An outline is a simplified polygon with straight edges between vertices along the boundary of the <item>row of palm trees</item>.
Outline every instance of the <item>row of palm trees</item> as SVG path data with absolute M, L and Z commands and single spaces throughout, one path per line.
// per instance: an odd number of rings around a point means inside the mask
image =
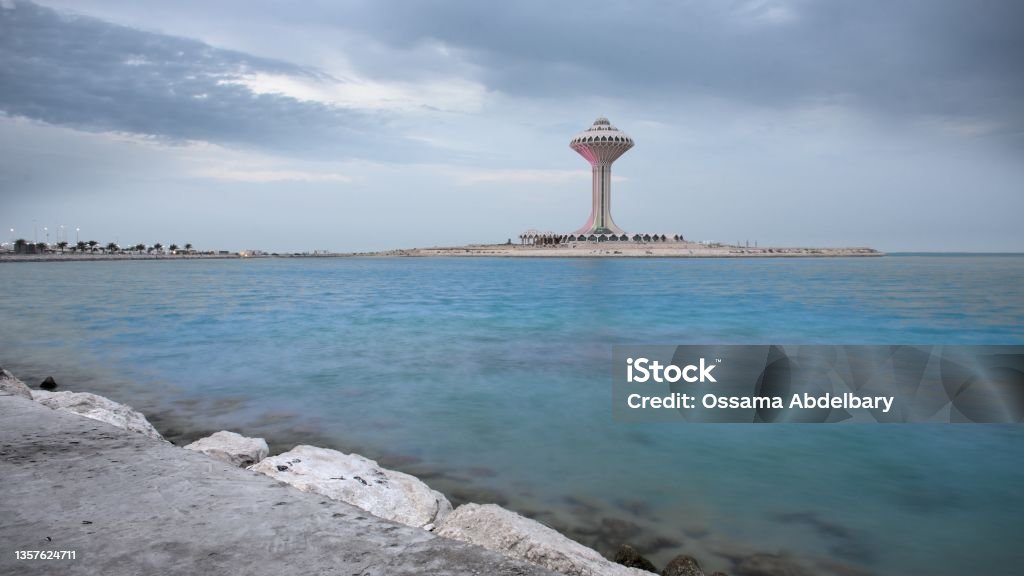
M 103 246 L 95 240 L 80 241 L 73 245 L 66 241 L 57 242 L 55 246 L 63 253 L 70 248 L 71 252 L 83 253 L 87 252 L 96 253 L 97 251 L 110 254 L 121 253 L 162 253 L 165 246 L 159 242 L 149 246 L 141 243 L 123 248 L 114 242 L 110 242 Z M 26 239 L 17 239 L 14 245 L 15 252 L 20 253 L 27 252 L 30 245 L 38 252 L 45 252 L 51 248 L 45 243 L 41 242 L 31 245 Z M 170 252 L 174 254 L 181 252 L 190 254 L 194 252 L 192 243 L 186 243 L 182 248 L 175 244 L 171 244 L 167 247 Z

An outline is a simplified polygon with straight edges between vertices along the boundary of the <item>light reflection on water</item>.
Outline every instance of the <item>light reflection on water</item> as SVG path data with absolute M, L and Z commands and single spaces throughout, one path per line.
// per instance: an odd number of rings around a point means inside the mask
M 659 260 L 358 259 L 10 264 L 0 267 L 2 364 L 34 383 L 51 374 L 67 388 L 96 391 L 141 409 L 171 438 L 182 442 L 224 427 L 266 436 L 279 451 L 299 442 L 355 450 L 420 476 L 456 500 L 495 501 L 549 523 L 606 552 L 626 540 L 645 548 L 659 565 L 680 551 L 694 553 L 709 569 L 727 568 L 730 555 L 787 550 L 800 558 L 821 557 L 866 568 L 877 574 L 954 574 L 974 572 L 982 561 L 991 574 L 1012 573 L 1023 559 L 1015 543 L 1024 537 L 1024 434 L 1018 426 L 822 426 L 634 425 L 610 420 L 610 346 L 629 343 L 1024 344 L 1024 257 L 903 256 L 875 259 L 757 260 Z

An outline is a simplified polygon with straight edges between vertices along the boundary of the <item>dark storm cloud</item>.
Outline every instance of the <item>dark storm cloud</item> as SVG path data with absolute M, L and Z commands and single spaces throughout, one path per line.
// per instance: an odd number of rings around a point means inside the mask
M 172 141 L 199 140 L 283 149 L 308 150 L 322 144 L 338 155 L 358 149 L 365 153 L 375 140 L 364 114 L 278 95 L 256 94 L 243 85 L 230 82 L 247 73 L 275 73 L 315 78 L 321 73 L 282 62 L 211 47 L 201 42 L 113 25 L 93 18 L 66 15 L 38 5 L 19 1 L 14 9 L 0 9 L 0 108 L 4 113 L 87 130 L 127 132 L 154 136 Z
M 686 94 L 706 95 L 771 106 L 785 106 L 813 99 L 834 99 L 878 113 L 947 116 L 981 117 L 1004 124 L 1004 130 L 1021 130 L 1024 117 L 1024 2 L 1005 0 L 978 2 L 947 0 L 825 2 L 821 1 L 687 2 L 556 3 L 537 1 L 500 3 L 465 1 L 430 2 L 373 0 L 346 11 L 349 21 L 359 18 L 360 26 L 398 46 L 413 46 L 429 37 L 466 50 L 483 71 L 489 86 L 512 94 L 577 97 L 586 94 L 612 97 L 672 100 Z
M 1020 141 L 1024 135 L 1024 1 L 910 0 L 900 2 L 789 0 L 553 3 L 539 0 L 509 2 L 385 0 L 314 1 L 294 5 L 264 0 L 205 2 L 183 0 L 170 9 L 160 2 L 151 6 L 184 21 L 206 19 L 242 35 L 267 23 L 340 50 L 359 74 L 375 80 L 410 82 L 460 76 L 515 97 L 573 99 L 591 96 L 621 100 L 629 107 L 658 106 L 665 117 L 691 97 L 708 97 L 757 106 L 785 108 L 817 101 L 837 102 L 879 116 L 959 122 Z M 201 42 L 112 25 L 96 19 L 63 16 L 50 9 L 19 2 L 17 10 L 0 10 L 0 108 L 8 113 L 85 128 L 123 130 L 175 138 L 247 143 L 295 150 L 316 146 L 374 156 L 374 149 L 398 157 L 393 147 L 409 145 L 390 130 L 390 117 L 274 95 L 255 95 L 245 86 L 221 82 L 251 71 L 315 77 L 322 73 L 293 64 L 215 48 Z M 132 11 L 146 23 L 146 3 L 85 3 L 100 12 Z M 267 53 L 287 52 L 288 37 L 266 39 Z M 435 40 L 454 50 L 454 58 L 440 57 L 428 47 Z M 284 58 L 302 63 L 300 53 Z

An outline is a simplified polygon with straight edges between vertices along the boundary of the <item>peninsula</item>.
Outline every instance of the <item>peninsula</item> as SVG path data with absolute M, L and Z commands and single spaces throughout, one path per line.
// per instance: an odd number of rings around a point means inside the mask
M 618 242 L 576 242 L 553 244 L 479 244 L 451 247 L 416 248 L 352 254 L 356 256 L 394 256 L 417 257 L 443 256 L 458 257 L 541 257 L 558 258 L 581 257 L 588 258 L 603 257 L 709 258 L 791 257 L 860 257 L 885 256 L 884 252 L 865 247 L 825 248 L 788 247 L 784 248 L 756 247 L 744 247 L 733 245 L 707 244 L 683 241 L 647 242 L 622 241 Z
M 827 257 L 882 256 L 882 252 L 867 247 L 825 248 L 788 247 L 774 248 L 712 242 L 692 242 L 681 233 L 627 233 L 613 221 L 611 210 L 611 164 L 636 145 L 634 139 L 611 124 L 606 117 L 598 117 L 592 125 L 572 138 L 569 146 L 592 166 L 590 217 L 582 227 L 571 233 L 545 232 L 530 230 L 518 235 L 518 245 L 510 238 L 506 244 L 491 245 L 481 244 L 453 247 L 420 248 L 364 253 L 358 255 L 379 256 L 474 256 L 497 257 L 667 257 L 679 258 L 728 257 Z

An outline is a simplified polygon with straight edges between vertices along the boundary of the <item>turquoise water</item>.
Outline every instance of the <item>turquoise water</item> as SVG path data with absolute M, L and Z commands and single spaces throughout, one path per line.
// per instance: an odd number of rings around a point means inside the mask
M 977 425 L 640 425 L 613 422 L 610 409 L 611 345 L 703 343 L 1024 344 L 1024 256 L 903 256 L 864 259 L 730 260 L 323 259 L 163 262 L 24 263 L 0 265 L 0 363 L 34 384 L 51 373 L 66 388 L 99 392 L 142 409 L 169 438 L 181 443 L 222 427 L 267 436 L 277 450 L 302 442 L 357 451 L 419 476 L 457 501 L 497 502 L 554 526 L 605 553 L 629 541 L 660 564 L 680 551 L 694 554 L 710 569 L 730 569 L 732 559 L 758 552 L 786 552 L 819 574 L 844 574 L 852 566 L 877 575 L 1018 574 L 1024 559 L 1024 427 Z

